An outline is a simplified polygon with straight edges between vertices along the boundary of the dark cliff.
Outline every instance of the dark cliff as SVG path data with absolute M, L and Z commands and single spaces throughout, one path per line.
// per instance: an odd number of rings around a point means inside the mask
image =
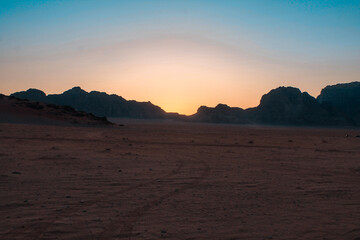
M 34 89 L 30 89 L 26 91 L 14 93 L 12 96 L 33 101 L 37 101 L 41 102 L 70 106 L 78 110 L 91 113 L 97 116 L 116 117 L 143 118 L 164 118 L 166 115 L 165 111 L 149 102 L 144 102 L 128 101 L 120 96 L 114 95 L 109 95 L 103 92 L 92 91 L 90 93 L 83 90 L 79 87 L 75 87 L 69 90 L 68 90 L 61 94 L 51 94 L 46 96 L 42 91 Z

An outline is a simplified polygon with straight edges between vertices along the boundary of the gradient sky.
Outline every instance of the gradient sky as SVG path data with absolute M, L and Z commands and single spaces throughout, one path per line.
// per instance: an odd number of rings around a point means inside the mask
M 7 94 L 35 87 L 49 93 L 60 93 L 74 86 L 80 86 L 87 91 L 97 90 L 120 95 L 127 99 L 150 101 L 166 110 L 189 114 L 195 113 L 200 105 L 214 106 L 219 103 L 245 108 L 257 106 L 261 96 L 277 86 L 294 86 L 316 97 L 325 85 L 343 82 L 360 81 L 360 0 L 320 0 L 316 1 L 254 0 L 220 1 L 202 0 L 192 1 L 188 0 L 100 1 L 85 0 L 81 1 L 32 1 L 0 0 L 0 93 Z

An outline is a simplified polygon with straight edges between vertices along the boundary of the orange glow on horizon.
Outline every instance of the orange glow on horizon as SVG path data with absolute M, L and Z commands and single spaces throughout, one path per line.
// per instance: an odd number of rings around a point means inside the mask
M 326 72 L 319 68 L 315 69 L 286 61 L 271 61 L 266 57 L 254 53 L 256 49 L 249 49 L 245 51 L 235 47 L 208 39 L 193 37 L 180 37 L 147 38 L 122 42 L 117 44 L 96 47 L 82 51 L 71 51 L 65 52 L 60 55 L 51 55 L 34 60 L 21 57 L 21 61 L 7 62 L 1 65 L 1 79 L 23 79 L 17 85 L 9 81 L 3 83 L 3 88 L 8 90 L 5 94 L 25 90 L 29 88 L 39 88 L 48 94 L 59 93 L 78 85 L 87 91 L 96 90 L 119 95 L 128 100 L 149 101 L 169 112 L 176 112 L 188 115 L 194 114 L 201 105 L 213 107 L 220 103 L 226 104 L 232 107 L 248 108 L 257 106 L 262 95 L 279 86 L 288 85 L 298 87 L 303 91 L 307 91 L 315 97 L 323 86 L 322 82 L 325 78 L 330 82 L 337 82 L 340 76 L 356 76 L 357 72 L 352 73 L 345 70 L 334 72 L 325 68 Z M 305 80 L 300 86 L 296 82 L 300 78 Z M 322 79 L 315 85 L 313 80 Z
M 360 47 L 359 10 L 357 1 L 299 1 L 112 1 L 42 1 L 27 0 L 23 1 L 0 1 L 0 93 L 8 94 L 33 88 L 39 89 L 48 94 L 59 94 L 77 85 L 89 92 L 94 90 L 119 95 L 128 100 L 149 101 L 167 111 L 191 115 L 202 105 L 213 107 L 220 103 L 242 108 L 257 107 L 263 94 L 280 86 L 294 86 L 316 98 L 324 87 L 342 82 L 360 81 Z

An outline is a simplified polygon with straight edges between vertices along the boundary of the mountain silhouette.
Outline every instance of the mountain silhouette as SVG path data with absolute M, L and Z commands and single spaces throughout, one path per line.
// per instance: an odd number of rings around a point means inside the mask
M 51 94 L 47 95 L 40 90 L 34 89 L 30 89 L 26 91 L 17 92 L 10 95 L 14 97 L 53 104 L 70 106 L 80 111 L 84 111 L 102 117 L 104 116 L 109 117 L 120 117 L 139 118 L 150 119 L 165 118 L 167 115 L 165 111 L 150 102 L 146 102 L 128 101 L 120 96 L 114 94 L 110 95 L 103 92 L 94 91 L 90 92 L 85 91 L 79 87 L 75 87 L 60 94 Z
M 36 89 L 31 88 L 26 91 L 17 92 L 10 95 L 11 96 L 21 99 L 25 99 L 33 101 L 42 102 L 46 103 L 47 101 L 48 103 L 46 94 L 43 91 Z
M 183 121 L 219 123 L 250 124 L 287 125 L 330 126 L 360 126 L 360 82 L 351 82 L 353 83 L 339 84 L 325 87 L 317 98 L 312 97 L 306 92 L 301 92 L 298 88 L 290 87 L 281 87 L 274 89 L 262 96 L 260 103 L 257 107 L 245 109 L 234 107 L 230 107 L 224 104 L 219 104 L 214 108 L 203 106 L 199 107 L 196 113 L 190 116 L 186 116 L 175 113 L 167 113 L 159 107 L 149 102 L 145 102 L 129 101 L 115 94 L 109 95 L 103 92 L 94 91 L 90 92 L 85 91 L 79 87 L 75 87 L 60 94 L 51 94 L 47 95 L 40 90 L 32 89 L 25 91 L 12 94 L 14 97 L 59 105 L 65 105 L 70 106 L 80 111 L 84 111 L 102 117 L 122 117 L 148 119 L 175 119 Z
M 205 107 L 207 106 L 202 106 L 198 109 L 196 114 L 189 116 L 189 120 L 199 122 L 225 123 L 235 123 L 240 124 L 249 123 L 249 121 L 248 121 L 244 110 L 240 108 L 234 107 L 229 107 L 228 105 L 222 104 L 218 104 L 215 108 Z
M 189 117 L 191 120 L 201 122 L 226 123 L 238 123 L 280 125 L 317 125 L 332 126 L 360 126 L 360 82 L 354 82 L 351 83 L 325 87 L 317 99 L 311 96 L 306 92 L 302 92 L 298 89 L 293 87 L 279 87 L 262 96 L 259 106 L 247 109 L 235 108 L 220 104 L 213 108 L 202 106 L 198 109 L 197 113 Z
M 329 113 L 324 109 L 321 106 L 314 97 L 310 96 L 307 92 L 301 92 L 299 89 L 291 87 L 279 87 L 279 88 L 272 90 L 261 98 L 260 105 L 256 108 L 249 112 L 255 122 L 270 124 L 289 124 L 300 125 L 325 124 L 330 118 Z
M 360 125 L 360 82 L 353 82 L 351 83 L 343 84 L 339 84 L 325 87 L 317 98 L 318 102 L 325 108 L 333 115 L 343 117 L 347 119 L 347 121 L 351 122 L 355 125 Z
M 110 122 L 104 117 L 98 117 L 93 115 L 93 114 L 75 110 L 75 109 L 69 106 L 63 106 L 47 103 L 30 101 L 26 99 L 17 98 L 13 96 L 7 96 L 0 94 L 0 123 L 17 123 L 63 125 L 67 125 L 78 124 L 76 125 L 109 126 L 114 124 Z M 33 97 L 39 97 L 38 93 L 41 92 L 31 90 L 30 93 L 34 93 Z

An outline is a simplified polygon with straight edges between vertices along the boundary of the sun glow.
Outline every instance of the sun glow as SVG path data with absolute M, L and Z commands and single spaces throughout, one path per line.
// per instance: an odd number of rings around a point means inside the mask
M 140 101 L 150 101 L 167 111 L 193 115 L 200 105 L 213 106 L 221 103 L 244 108 L 256 106 L 264 93 L 279 86 L 295 86 L 316 97 L 324 86 L 341 82 L 359 81 L 360 54 L 359 8 L 357 1 L 319 1 L 315 4 L 311 1 L 286 2 L 278 1 L 170 1 L 86 1 L 86 5 L 81 1 L 30 1 L 0 1 L 0 69 L 1 93 L 8 94 L 30 88 L 38 88 L 49 94 L 62 92 L 75 86 L 79 86 L 88 91 L 96 90 L 119 95 L 125 98 Z
M 257 104 L 250 99 L 247 94 L 253 94 L 251 81 L 238 81 L 241 79 L 249 79 L 253 78 L 250 65 L 240 68 L 238 63 L 243 60 L 234 55 L 233 51 L 230 51 L 228 46 L 215 45 L 207 42 L 200 44 L 195 41 L 174 39 L 169 39 L 153 40 L 142 41 L 125 49 L 118 49 L 119 55 L 113 54 L 114 59 L 104 72 L 107 73 L 105 79 L 112 82 L 112 91 L 120 93 L 124 92 L 123 96 L 126 98 L 133 98 L 137 100 L 144 101 L 150 100 L 155 104 L 161 106 L 164 110 L 172 112 L 179 112 L 185 114 L 193 114 L 200 105 L 215 105 L 220 102 L 247 107 Z M 235 94 L 241 90 L 245 91 L 241 94 Z M 124 79 L 128 80 L 126 82 L 122 81 Z M 126 92 L 121 90 L 126 88 Z M 122 56 L 117 59 L 116 56 Z

